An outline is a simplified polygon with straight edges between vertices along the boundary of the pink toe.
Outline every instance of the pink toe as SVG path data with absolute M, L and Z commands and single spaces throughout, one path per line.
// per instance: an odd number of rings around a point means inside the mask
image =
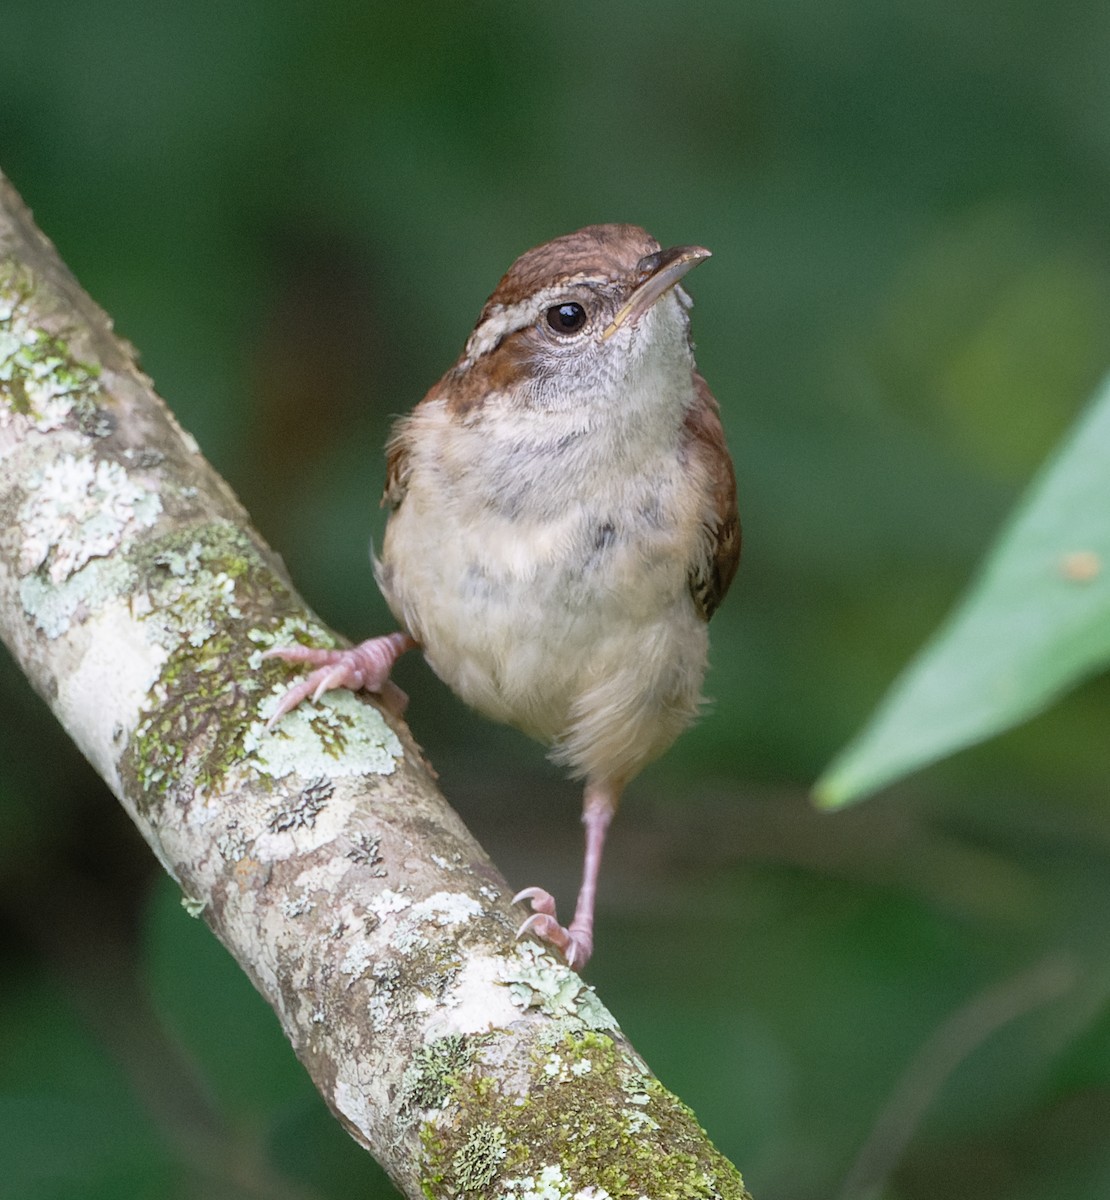
M 512 903 L 516 904 L 526 900 L 530 901 L 534 913 L 548 915 L 554 917 L 556 910 L 556 905 L 553 896 L 544 889 L 534 886 L 522 890 L 513 897 Z
M 516 934 L 517 940 L 531 933 L 544 941 L 550 940 L 550 933 L 561 929 L 554 917 L 541 913 L 532 913 L 519 927 Z

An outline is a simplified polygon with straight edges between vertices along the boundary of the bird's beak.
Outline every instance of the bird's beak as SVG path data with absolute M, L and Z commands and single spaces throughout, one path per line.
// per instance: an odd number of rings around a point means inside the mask
M 668 291 L 673 287 L 692 269 L 711 255 L 710 250 L 697 246 L 680 246 L 656 252 L 643 258 L 639 265 L 641 272 L 646 274 L 646 278 L 636 288 L 601 335 L 602 340 L 607 340 L 626 322 L 636 322 Z

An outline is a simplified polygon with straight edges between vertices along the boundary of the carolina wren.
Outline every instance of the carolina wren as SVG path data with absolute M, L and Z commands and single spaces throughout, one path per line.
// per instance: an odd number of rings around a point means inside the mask
M 466 702 L 493 719 L 512 724 L 550 746 L 550 757 L 584 780 L 585 865 L 574 918 L 566 928 L 558 922 L 551 894 L 535 886 L 518 893 L 533 909 L 521 928 L 558 948 L 572 967 L 581 969 L 592 953 L 595 894 L 604 839 L 624 786 L 675 739 L 697 714 L 707 659 L 707 623 L 725 595 L 737 568 L 741 541 L 734 476 L 715 400 L 695 366 L 689 334 L 690 299 L 679 282 L 710 253 L 697 245 L 665 249 L 636 225 L 606 224 L 581 229 L 527 251 L 510 267 L 486 304 L 459 360 L 395 428 L 387 447 L 387 478 L 383 501 L 390 513 L 375 577 L 402 630 L 341 651 L 291 646 L 270 653 L 318 668 L 284 694 L 273 721 L 307 698 L 337 687 L 400 694 L 388 677 L 400 654 L 419 646 L 433 670 Z

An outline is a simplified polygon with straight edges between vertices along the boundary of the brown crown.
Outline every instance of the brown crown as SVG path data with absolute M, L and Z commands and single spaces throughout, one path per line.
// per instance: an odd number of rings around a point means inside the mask
M 633 281 L 641 258 L 660 250 L 660 244 L 641 227 L 628 224 L 601 224 L 588 226 L 540 245 L 522 254 L 504 275 L 487 303 L 487 309 L 494 305 L 510 306 L 523 300 L 541 288 L 577 275 L 586 275 L 606 279 Z

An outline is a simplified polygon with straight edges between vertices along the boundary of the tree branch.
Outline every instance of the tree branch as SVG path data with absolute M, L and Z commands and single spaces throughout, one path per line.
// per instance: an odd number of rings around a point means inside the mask
M 516 942 L 506 883 L 440 796 L 407 728 L 364 698 L 341 692 L 302 706 L 268 733 L 264 721 L 289 678 L 289 668 L 259 656 L 274 643 L 336 644 L 333 635 L 308 611 L 233 495 L 175 422 L 103 312 L 81 291 L 8 182 L 0 178 L 0 633 L 25 673 L 120 800 L 183 894 L 187 910 L 203 917 L 275 1010 L 297 1054 L 335 1114 L 409 1197 L 747 1197 L 738 1172 L 709 1143 L 690 1112 L 655 1080 L 591 988 L 537 944 Z

